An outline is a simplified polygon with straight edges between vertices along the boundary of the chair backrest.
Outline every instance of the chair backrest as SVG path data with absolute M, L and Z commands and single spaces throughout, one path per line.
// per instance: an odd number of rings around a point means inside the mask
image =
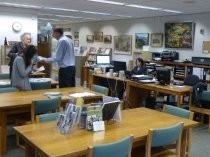
M 50 89 L 51 87 L 51 82 L 49 81 L 45 81 L 41 82 L 30 82 L 31 86 L 31 89 L 34 90 L 46 89 Z
M 36 122 L 40 122 L 40 123 L 52 121 L 57 120 L 60 113 L 61 112 L 56 112 L 52 113 L 42 114 L 36 116 Z
M 184 80 L 184 85 L 194 86 L 196 84 L 200 81 L 199 77 L 196 75 L 188 75 Z
M 168 105 L 164 105 L 163 108 L 163 112 L 168 113 L 172 115 L 173 115 L 184 118 L 189 119 L 193 119 L 193 117 L 194 113 L 188 110 L 184 109 L 174 106 Z
M 183 122 L 180 122 L 176 124 L 168 127 L 162 128 L 150 129 L 148 132 L 146 147 L 146 157 L 150 157 L 151 155 L 151 148 L 163 146 L 165 146 L 173 143 L 176 142 L 176 149 L 177 157 L 181 156 L 180 155 L 181 139 L 183 127 Z
M 59 97 L 55 97 L 57 98 L 46 99 L 38 100 L 34 100 L 32 101 L 31 110 L 31 120 L 33 124 L 35 120 L 35 116 L 41 114 L 50 113 L 59 111 L 60 106 L 61 102 L 61 98 Z
M 91 86 L 91 90 L 95 92 L 97 92 L 103 94 L 107 96 L 108 94 L 108 89 L 109 88 L 98 85 L 92 84 Z
M 133 136 L 131 135 L 128 136 L 124 138 L 119 140 L 112 143 L 104 144 L 100 144 L 88 147 L 88 157 L 112 157 L 110 156 L 119 157 L 129 157 L 131 156 L 131 152 L 133 140 Z
M 17 88 L 13 87 L 7 87 L 5 88 L 0 88 L 0 93 L 5 93 L 12 92 L 16 92 L 17 90 Z
M 10 79 L 9 73 L 0 73 L 0 80 L 3 79 Z

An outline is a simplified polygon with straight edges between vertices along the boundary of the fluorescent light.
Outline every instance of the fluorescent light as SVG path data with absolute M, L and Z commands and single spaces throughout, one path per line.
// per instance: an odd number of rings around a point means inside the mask
M 112 14 L 106 13 L 97 12 L 87 11 L 81 11 L 79 12 L 92 14 L 104 15 L 108 15 L 108 16 Z
M 54 21 L 59 21 L 61 20 L 55 19 L 43 18 L 39 18 L 37 19 L 41 20 Z
M 179 14 L 183 12 L 172 10 L 164 9 L 160 11 L 175 13 L 178 13 Z
M 81 17 L 72 16 L 60 15 L 56 15 L 54 16 L 61 17 L 74 18 L 83 18 Z
M 114 15 L 120 17 L 132 18 L 132 16 L 122 15 Z
M 89 1 L 96 2 L 109 4 L 120 5 L 125 5 L 125 3 L 117 2 L 113 1 L 101 0 L 87 0 Z
M 161 8 L 150 7 L 148 6 L 141 5 L 131 4 L 127 4 L 129 5 L 124 5 L 130 7 L 131 7 L 144 9 L 155 10 L 160 10 Z
M 79 10 L 70 9 L 60 8 L 47 7 L 43 7 L 43 9 L 52 10 L 64 11 L 75 12 L 79 12 Z
M 38 15 L 47 16 L 54 16 L 52 14 L 48 14 L 38 13 Z
M 28 5 L 22 4 L 12 3 L 0 2 L 0 5 L 8 6 L 19 7 L 24 8 L 28 8 L 39 9 L 42 7 L 40 6 Z

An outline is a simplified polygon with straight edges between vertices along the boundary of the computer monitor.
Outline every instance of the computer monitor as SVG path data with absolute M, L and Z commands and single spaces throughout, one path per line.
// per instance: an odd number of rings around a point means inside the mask
M 113 61 L 113 63 L 112 63 L 114 67 L 114 72 L 119 72 L 121 70 L 127 71 L 125 70 L 127 69 L 126 62 L 120 61 Z
M 96 64 L 101 65 L 106 64 L 110 64 L 111 59 L 110 56 L 111 55 L 97 55 L 96 58 Z
M 160 84 L 162 85 L 166 85 L 170 84 L 170 80 L 171 74 L 170 69 L 161 67 L 157 67 L 156 70 L 156 77 Z

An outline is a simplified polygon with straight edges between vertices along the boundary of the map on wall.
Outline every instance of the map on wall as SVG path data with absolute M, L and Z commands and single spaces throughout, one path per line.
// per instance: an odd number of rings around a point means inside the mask
M 193 47 L 194 28 L 194 23 L 192 22 L 183 22 L 179 23 L 165 23 L 165 47 L 168 48 L 187 48 L 192 49 Z

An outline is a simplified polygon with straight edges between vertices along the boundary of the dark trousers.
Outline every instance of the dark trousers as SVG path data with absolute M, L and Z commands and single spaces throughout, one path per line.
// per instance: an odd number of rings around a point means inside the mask
M 76 69 L 75 71 L 75 66 L 67 66 L 69 67 L 61 68 L 59 70 L 59 88 L 70 87 L 75 87 L 75 73 Z

